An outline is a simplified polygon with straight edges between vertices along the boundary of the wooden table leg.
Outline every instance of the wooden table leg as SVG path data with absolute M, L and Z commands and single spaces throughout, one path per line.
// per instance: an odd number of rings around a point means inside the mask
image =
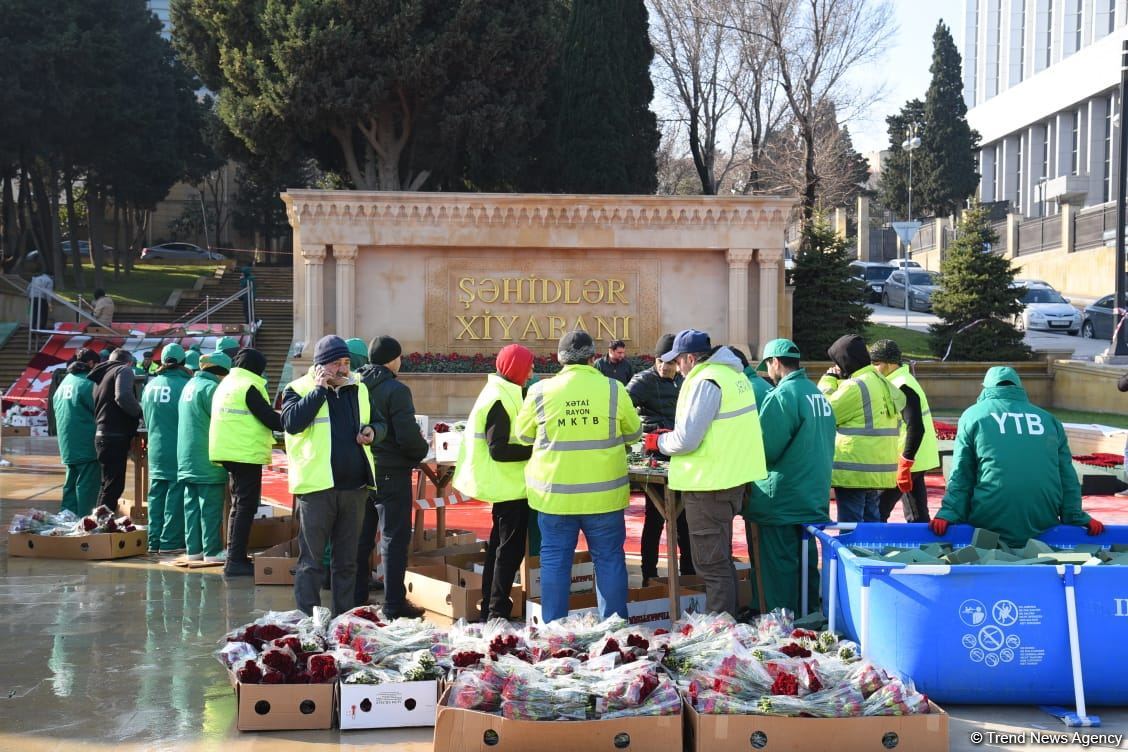
M 677 621 L 680 616 L 680 591 L 678 557 L 677 520 L 680 515 L 679 504 L 679 494 L 668 486 L 664 487 L 663 499 L 666 533 L 667 575 L 669 591 L 671 622 Z
M 760 553 L 760 541 L 758 524 L 753 522 L 746 522 L 746 536 L 750 550 L 751 559 L 754 570 L 755 583 L 757 592 L 759 609 L 761 614 L 767 613 Z
M 417 479 L 414 497 L 411 504 L 415 507 L 414 514 L 413 545 L 412 546 L 413 552 L 418 553 L 422 551 L 424 547 L 424 511 L 415 504 L 415 500 L 424 498 L 424 494 L 426 481 L 426 476 L 422 468 L 417 468 Z

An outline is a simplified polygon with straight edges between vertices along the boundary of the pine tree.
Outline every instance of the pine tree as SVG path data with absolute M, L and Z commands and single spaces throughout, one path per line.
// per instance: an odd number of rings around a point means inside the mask
M 957 231 L 957 238 L 948 248 L 941 266 L 940 288 L 932 295 L 933 310 L 942 321 L 930 327 L 932 353 L 950 360 L 1001 361 L 1028 360 L 1032 353 L 1023 340 L 1023 334 L 1015 329 L 1012 322 L 1021 309 L 1011 285 L 1016 272 L 1009 259 L 990 251 L 988 244 L 994 244 L 998 239 L 989 222 L 986 210 L 976 203 L 963 215 Z
M 906 103 L 899 112 L 886 118 L 889 141 L 889 154 L 882 167 L 880 183 L 880 199 L 883 206 L 892 212 L 895 220 L 908 219 L 909 152 L 901 148 L 911 123 L 924 123 L 924 103 L 916 98 Z M 914 177 L 919 176 L 920 154 L 919 148 L 914 154 Z
M 555 190 L 574 193 L 653 194 L 657 187 L 657 150 L 659 138 L 656 115 L 648 108 L 654 93 L 649 71 L 654 52 L 649 40 L 648 17 L 644 0 L 575 0 L 561 56 L 555 144 L 552 158 L 556 165 Z
M 846 241 L 836 235 L 824 217 L 817 216 L 804 229 L 803 239 L 793 275 L 795 294 L 793 305 L 793 339 L 807 358 L 815 360 L 824 358 L 828 347 L 839 337 L 845 334 L 862 334 L 869 316 L 869 309 L 864 304 L 864 284 L 852 275 L 849 265 L 852 259 Z
M 980 177 L 976 169 L 979 134 L 971 129 L 966 120 L 967 109 L 963 96 L 962 65 L 961 58 L 948 27 L 940 21 L 933 36 L 933 60 L 930 70 L 932 77 L 924 102 L 924 121 L 920 135 L 921 146 L 917 153 L 920 169 L 919 178 L 914 180 L 914 192 L 918 198 L 922 215 L 945 216 L 955 214 L 976 191 Z

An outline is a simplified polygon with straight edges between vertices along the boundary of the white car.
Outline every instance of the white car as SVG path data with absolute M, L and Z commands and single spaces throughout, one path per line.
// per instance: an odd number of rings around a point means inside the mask
M 1015 327 L 1021 331 L 1028 330 L 1052 331 L 1067 333 L 1072 336 L 1079 334 L 1082 326 L 1082 313 L 1057 291 L 1048 285 L 1043 283 L 1016 281 L 1014 287 L 1019 301 L 1023 306 L 1022 312 L 1015 317 Z
M 180 242 L 170 242 L 143 248 L 139 259 L 144 262 L 163 260 L 188 261 L 222 261 L 227 258 L 219 253 L 192 244 Z

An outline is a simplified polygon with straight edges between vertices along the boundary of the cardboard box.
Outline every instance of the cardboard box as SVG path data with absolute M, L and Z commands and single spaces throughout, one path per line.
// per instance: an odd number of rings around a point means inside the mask
M 573 563 L 571 592 L 588 592 L 594 588 L 594 567 L 589 551 L 579 551 L 574 554 Z M 540 556 L 527 555 L 518 574 L 516 582 L 522 585 L 527 597 L 541 597 L 541 579 Z M 526 586 L 524 575 L 528 572 L 528 583 Z
M 40 558 L 91 560 L 105 560 L 125 558 L 147 554 L 147 531 L 142 527 L 131 532 L 115 533 L 107 533 L 68 537 L 54 536 L 44 536 L 27 533 L 11 534 L 9 538 L 8 549 L 9 556 Z
M 254 581 L 256 585 L 292 585 L 294 581 L 294 572 L 297 565 L 299 550 L 298 540 L 294 538 L 285 543 L 274 546 L 253 556 L 254 568 Z
M 30 436 L 30 427 L 25 427 L 5 425 L 2 429 L 2 435 L 9 437 L 23 437 Z
M 736 560 L 737 588 L 737 599 L 739 608 L 751 606 L 752 592 L 751 571 L 748 565 Z M 705 593 L 705 581 L 700 575 L 680 575 L 678 584 L 681 588 L 693 590 L 701 593 Z M 668 585 L 668 577 L 657 577 L 650 580 L 650 584 Z
M 233 673 L 227 672 L 236 695 L 237 711 L 237 728 L 241 731 L 307 730 L 332 728 L 334 717 L 335 683 L 319 684 L 289 684 L 273 685 L 245 684 L 238 682 Z
M 293 515 L 254 519 L 248 542 L 248 549 L 261 549 L 273 547 L 288 542 L 298 534 Z
M 425 415 L 418 415 L 418 414 L 413 417 L 415 417 L 415 421 L 420 431 L 421 435 L 425 438 L 429 435 L 429 416 Z
M 29 429 L 31 437 L 45 437 L 49 436 L 49 430 L 48 426 L 45 425 L 41 426 L 33 426 Z
M 440 700 L 436 722 L 433 748 L 434 752 L 525 752 L 530 749 L 539 752 L 574 752 L 579 749 L 600 750 L 632 750 L 636 752 L 681 752 L 683 745 L 683 715 L 638 717 L 585 721 L 544 721 L 510 720 L 499 715 L 447 706 L 449 689 Z
M 447 431 L 445 432 L 432 434 L 432 443 L 435 462 L 457 463 L 459 451 L 464 437 L 464 431 Z
M 916 752 L 946 752 L 949 748 L 949 717 L 941 708 L 930 702 L 931 714 L 910 716 L 882 716 L 830 719 L 751 715 L 707 715 L 698 713 L 686 702 L 684 709 L 686 720 L 686 749 L 692 752 L 742 752 L 751 748 L 777 752 L 868 752 L 875 750 L 895 749 Z
M 651 629 L 662 628 L 669 629 L 672 623 L 669 611 L 669 598 L 667 586 L 650 586 L 646 588 L 637 588 L 628 590 L 628 619 L 631 624 L 644 624 Z M 597 605 L 596 592 L 570 595 L 569 610 L 570 615 L 596 611 Z M 703 593 L 685 589 L 680 593 L 679 604 L 681 612 L 702 612 L 705 607 L 705 598 Z M 541 599 L 527 598 L 525 608 L 527 623 L 536 625 L 543 624 Z
M 453 547 L 471 545 L 477 542 L 477 535 L 471 531 L 452 529 L 445 530 L 445 541 L 440 547 L 436 529 L 431 528 L 423 531 L 423 539 L 422 550 L 435 550 L 441 548 L 449 548 Z
M 479 605 L 483 597 L 481 575 L 454 565 L 445 563 L 409 566 L 405 574 L 405 584 L 409 601 L 429 611 L 454 619 L 464 618 L 472 621 L 480 617 Z M 515 585 L 509 594 L 513 602 L 512 617 L 519 618 L 523 613 L 523 592 Z
M 338 690 L 339 725 L 341 730 L 360 729 L 414 727 L 431 727 L 435 725 L 436 710 L 440 689 L 438 680 L 409 682 L 392 682 L 375 685 L 339 683 Z

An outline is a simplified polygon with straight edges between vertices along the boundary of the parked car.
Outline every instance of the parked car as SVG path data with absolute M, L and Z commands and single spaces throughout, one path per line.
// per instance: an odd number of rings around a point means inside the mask
M 170 260 L 185 261 L 197 260 L 202 261 L 224 261 L 226 257 L 219 253 L 192 244 L 180 242 L 170 242 L 142 249 L 140 260 L 145 261 Z
M 882 305 L 900 308 L 905 308 L 906 273 L 908 277 L 908 291 L 909 309 L 927 312 L 932 310 L 931 297 L 933 293 L 939 287 L 939 273 L 909 268 L 895 270 L 885 283 L 882 298 Z
M 854 277 L 865 282 L 867 289 L 867 302 L 878 302 L 881 298 L 885 282 L 895 269 L 892 265 L 885 263 L 856 261 L 849 264 Z
M 1030 330 L 1053 331 L 1066 332 L 1074 337 L 1081 332 L 1082 325 L 1082 316 L 1080 311 L 1070 304 L 1069 299 L 1065 298 L 1051 286 L 1033 281 L 1020 281 L 1016 280 L 1013 284 L 1018 301 L 1024 308 L 1015 318 L 1015 327 L 1021 331 Z
M 1085 338 L 1111 340 L 1114 324 L 1115 295 L 1106 295 L 1084 309 L 1082 315 L 1081 336 Z
M 910 260 L 896 259 L 889 262 L 892 265 L 897 268 L 921 268 L 921 265 L 917 262 Z
M 89 258 L 90 248 L 90 244 L 88 240 L 78 240 L 78 251 L 81 258 Z M 64 240 L 60 242 L 61 251 L 69 259 L 72 253 L 71 240 Z M 106 244 L 102 244 L 103 252 L 108 258 L 112 255 L 114 249 Z M 34 258 L 38 257 L 39 251 L 32 249 L 26 255 L 27 258 Z

